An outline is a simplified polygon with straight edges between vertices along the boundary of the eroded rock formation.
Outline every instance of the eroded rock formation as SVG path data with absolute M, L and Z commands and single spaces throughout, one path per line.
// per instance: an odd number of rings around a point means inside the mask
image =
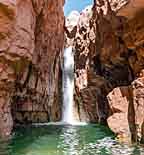
M 41 0 L 2 0 L 0 3 L 0 86 L 0 135 L 5 136 L 10 134 L 13 126 L 13 121 L 19 123 L 45 122 L 61 120 L 61 84 L 62 72 L 61 74 L 62 54 L 63 48 L 68 46 L 72 46 L 75 53 L 75 118 L 82 121 L 107 123 L 114 132 L 121 137 L 130 137 L 134 141 L 144 141 L 144 57 L 144 20 L 144 4 L 143 0 L 100 0 L 94 1 L 94 6 L 89 6 L 80 13 L 74 11 L 70 19 L 69 16 L 66 21 L 65 33 L 66 39 L 64 39 L 64 21 L 63 10 L 64 0 L 51 0 L 47 1 Z
M 64 36 L 64 32 L 63 28 L 64 20 L 63 10 L 64 0 L 51 0 L 47 1 L 41 0 L 2 0 L 0 3 L 0 72 L 0 125 L 0 135 L 4 136 L 10 134 L 13 124 L 11 112 L 12 111 L 14 121 L 21 123 L 42 122 L 46 122 L 50 120 L 55 120 L 60 119 L 60 108 L 59 104 L 60 96 L 60 73 L 61 75 L 60 66 L 61 55 L 63 48 Z
M 140 0 L 133 0 L 135 1 L 130 1 L 130 3 L 118 12 L 117 16 L 123 16 L 126 18 L 124 26 L 124 30 L 122 39 L 128 50 L 127 51 L 127 56 L 130 67 L 133 74 L 133 80 L 134 80 L 126 89 L 130 88 L 129 95 L 128 94 L 126 95 L 128 100 L 128 108 L 127 117 L 125 117 L 128 121 L 128 126 L 126 127 L 127 126 L 124 127 L 124 123 L 120 123 L 122 128 L 123 127 L 126 129 L 124 130 L 130 130 L 129 134 L 131 134 L 131 138 L 135 141 L 139 141 L 143 142 L 143 131 L 144 111 L 143 106 L 144 102 L 143 89 L 143 67 L 144 69 L 143 52 L 144 54 L 143 48 L 144 28 L 143 30 L 144 23 L 142 19 L 144 18 L 143 14 L 144 12 L 144 2 Z M 119 122 L 119 118 L 117 117 L 116 121 L 118 122 L 117 125 Z M 120 132 L 125 134 L 126 133 L 119 130 Z M 125 92 L 121 90 L 122 94 Z M 123 102 L 126 104 L 127 106 L 127 102 Z
M 131 73 L 130 66 L 127 61 L 127 57 L 124 56 L 127 50 L 126 46 L 122 43 L 119 45 L 120 36 L 122 32 L 119 32 L 123 24 L 120 17 L 117 18 L 114 11 L 112 11 L 110 4 L 106 1 L 97 6 L 92 8 L 92 6 L 85 9 L 80 15 L 79 20 L 77 26 L 77 33 L 73 39 L 74 43 L 75 57 L 75 77 L 76 75 L 75 82 L 75 97 L 76 105 L 78 109 L 79 113 L 79 118 L 81 121 L 100 122 L 104 122 L 105 124 L 107 118 L 109 114 L 109 106 L 107 98 L 107 94 L 115 87 L 121 85 L 129 85 L 133 78 Z M 120 73 L 123 72 L 123 74 Z
M 80 121 L 99 122 L 108 123 L 109 127 L 118 135 L 123 138 L 130 137 L 134 141 L 143 140 L 143 121 L 144 117 L 143 108 L 144 99 L 143 92 L 143 73 L 142 69 L 144 68 L 143 53 L 143 18 L 144 4 L 142 0 L 128 1 L 118 0 L 114 1 L 102 0 L 98 0 L 93 6 L 92 10 L 87 9 L 80 14 L 77 26 L 76 35 L 72 37 L 75 54 L 75 101 L 78 111 Z

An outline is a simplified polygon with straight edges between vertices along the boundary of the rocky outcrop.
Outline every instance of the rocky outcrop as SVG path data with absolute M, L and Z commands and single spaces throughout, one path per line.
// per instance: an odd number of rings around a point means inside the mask
M 12 116 L 13 115 L 14 122 L 24 123 L 39 122 L 46 122 L 50 120 L 56 120 L 60 118 L 60 88 L 61 87 L 59 82 L 61 75 L 60 66 L 61 54 L 63 49 L 64 35 L 63 25 L 64 21 L 63 9 L 64 1 L 52 0 L 48 1 L 38 0 L 25 0 L 27 1 L 19 0 L 2 0 L 0 3 L 0 69 L 1 76 L 0 79 L 0 121 L 1 125 L 0 130 L 0 134 L 4 135 L 9 135 L 11 131 L 13 125 Z M 12 115 L 10 114 L 12 109 Z
M 72 42 L 75 53 L 75 105 L 78 109 L 79 119 L 82 121 L 97 122 L 108 123 L 109 127 L 121 138 L 131 137 L 133 141 L 143 140 L 143 117 L 143 76 L 140 76 L 143 68 L 143 19 L 143 3 L 141 0 L 135 1 L 118 0 L 114 1 L 100 0 L 95 2 L 92 9 L 86 9 L 79 15 L 79 19 L 77 24 L 77 28 L 71 29 L 71 33 L 75 30 L 75 35 L 71 37 Z
M 61 69 L 63 45 L 65 41 L 65 47 L 72 46 L 75 53 L 75 118 L 81 121 L 107 123 L 110 128 L 120 137 L 124 138 L 129 137 L 134 141 L 144 141 L 144 116 L 143 112 L 144 96 L 144 76 L 143 72 L 144 66 L 143 56 L 144 24 L 143 20 L 144 5 L 143 0 L 100 0 L 94 1 L 94 6 L 88 6 L 80 13 L 74 11 L 66 20 L 65 34 L 66 38 L 64 38 L 64 31 L 63 27 L 64 23 L 63 8 L 64 0 L 51 0 L 47 1 L 41 0 L 2 0 L 0 3 L 0 52 L 0 106 L 0 135 L 5 136 L 10 134 L 14 123 L 26 123 L 56 121 L 61 119 L 61 80 L 62 76 Z
M 135 126 L 135 121 L 133 117 L 134 111 L 133 102 L 132 87 L 130 86 L 122 86 L 120 87 L 115 88 L 107 96 L 111 111 L 111 115 L 107 118 L 108 125 L 112 130 L 113 131 L 117 134 L 119 139 L 125 141 L 129 142 L 131 136 L 131 132 L 132 133 L 134 137 L 132 138 L 135 138 L 136 129 Z
M 135 121 L 132 126 L 133 126 L 133 128 L 131 128 L 135 130 L 135 134 L 132 134 L 132 136 L 135 135 L 135 137 L 134 138 L 138 141 L 142 141 L 140 142 L 144 143 L 144 136 L 143 132 L 144 128 L 143 123 L 144 125 L 144 72 L 142 69 L 141 71 L 138 78 L 132 82 L 133 94 L 133 101 L 131 105 L 132 105 L 134 110 L 132 111 L 134 112 L 129 113 L 128 117 L 129 116 L 133 116 L 133 120 Z
M 116 17 L 115 13 L 113 12 L 109 3 L 105 1 L 101 5 L 100 1 L 96 8 L 91 6 L 85 9 L 80 15 L 78 20 L 77 25 L 76 35 L 72 37 L 73 39 L 73 43 L 75 54 L 75 98 L 77 109 L 78 107 L 79 118 L 81 121 L 100 122 L 106 123 L 107 119 L 109 115 L 109 106 L 108 101 L 106 96 L 114 87 L 124 85 L 128 85 L 133 79 L 130 66 L 127 61 L 127 57 L 123 56 L 127 52 L 127 48 L 123 43 L 119 44 L 119 40 L 121 39 L 121 34 L 123 30 L 120 30 L 122 26 L 123 19 L 120 17 Z M 122 3 L 118 3 L 119 7 L 114 10 L 118 10 Z M 69 16 L 67 21 L 70 21 Z M 75 28 L 74 27 L 73 32 Z M 120 73 L 123 72 L 123 74 Z
M 125 122 L 128 122 L 128 126 L 127 124 L 124 128 L 124 120 L 120 123 L 121 127 L 122 128 L 128 131 L 128 127 L 130 132 L 120 132 L 125 134 L 125 136 L 131 135 L 132 140 L 135 141 L 139 141 L 143 142 L 143 121 L 144 117 L 143 112 L 144 111 L 143 106 L 144 101 L 142 100 L 144 99 L 143 94 L 143 70 L 144 66 L 143 59 L 143 40 L 144 36 L 143 25 L 143 17 L 144 5 L 143 1 L 139 0 L 137 1 L 130 1 L 130 3 L 118 12 L 119 17 L 120 16 L 124 16 L 126 19 L 124 27 L 124 30 L 122 39 L 126 46 L 128 50 L 127 55 L 129 64 L 131 69 L 133 73 L 134 80 L 129 87 L 131 88 L 131 92 L 128 96 L 128 102 L 123 102 L 129 107 L 125 118 Z M 120 118 L 117 117 L 117 120 L 116 117 L 114 122 L 114 119 L 110 119 L 113 120 L 113 123 L 119 122 Z M 120 106 L 122 106 L 122 103 L 119 103 Z M 120 100 L 122 101 L 122 97 Z
M 125 142 L 125 140 L 129 140 L 130 136 L 133 141 L 141 142 L 140 141 L 143 143 L 143 134 L 144 108 L 143 110 L 144 104 L 144 93 L 143 95 L 144 89 L 144 81 L 143 72 L 142 70 L 138 78 L 134 80 L 130 86 L 120 87 L 116 88 L 111 92 L 109 93 L 107 97 L 108 99 L 111 111 L 111 116 L 107 119 L 109 127 L 117 134 L 120 139 L 122 138 Z

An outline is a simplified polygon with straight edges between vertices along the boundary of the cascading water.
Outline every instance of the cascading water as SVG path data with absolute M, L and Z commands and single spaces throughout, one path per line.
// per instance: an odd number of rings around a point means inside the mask
M 34 123 L 33 125 L 66 125 L 66 124 L 78 126 L 83 125 L 87 125 L 87 123 L 85 122 L 80 122 L 75 120 L 74 115 L 74 82 L 74 54 L 72 46 L 68 46 L 70 47 L 65 48 L 63 58 L 63 64 L 62 71 L 63 69 L 62 86 L 63 84 L 62 88 L 63 92 L 62 91 L 63 99 L 63 103 L 62 116 L 62 120 L 59 122 L 40 123 Z
M 64 58 L 63 69 L 63 105 L 62 122 L 64 122 L 70 124 L 74 121 L 73 114 L 73 102 L 74 86 L 74 55 L 73 51 L 72 46 L 68 46 L 70 47 L 65 48 L 64 53 L 63 60 Z

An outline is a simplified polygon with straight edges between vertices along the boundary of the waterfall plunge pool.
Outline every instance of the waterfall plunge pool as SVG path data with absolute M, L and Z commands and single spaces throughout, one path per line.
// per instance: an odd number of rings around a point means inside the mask
M 142 148 L 134 146 L 128 146 L 123 144 L 119 144 L 118 142 L 114 140 L 114 136 L 108 128 L 104 126 L 100 125 L 73 126 L 67 125 L 49 125 L 47 126 L 41 126 L 21 127 L 17 128 L 14 133 L 11 139 L 4 141 L 0 140 L 0 155 L 142 155 L 144 154 L 144 150 Z

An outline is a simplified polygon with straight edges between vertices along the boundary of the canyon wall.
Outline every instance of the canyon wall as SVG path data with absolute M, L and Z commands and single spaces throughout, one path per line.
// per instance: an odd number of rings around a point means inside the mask
M 2 0 L 0 3 L 0 68 L 0 122 L 0 135 L 5 136 L 10 134 L 13 126 L 13 121 L 17 123 L 21 123 L 44 122 L 52 121 L 60 119 L 61 108 L 60 104 L 61 96 L 61 83 L 58 81 L 61 81 L 61 71 L 60 66 L 64 40 L 64 28 L 63 30 L 64 20 L 63 10 L 64 0 L 51 0 L 47 1 L 41 0 Z
M 64 48 L 72 45 L 75 56 L 75 91 L 74 95 L 75 101 L 75 117 L 77 120 L 91 122 L 98 122 L 106 124 L 121 138 L 131 137 L 132 141 L 144 141 L 144 57 L 144 41 L 144 24 L 143 20 L 144 16 L 144 4 L 143 0 L 100 0 L 94 1 L 94 5 L 86 7 L 81 13 L 75 11 L 66 19 L 64 28 L 63 0 L 51 0 L 47 1 L 41 0 L 2 0 L 0 3 L 0 86 L 0 135 L 3 136 L 9 135 L 15 123 L 23 124 L 56 121 L 61 120 L 62 98 L 61 100 L 62 88 L 62 73 L 61 69 L 62 63 L 62 53 Z
M 132 82 L 133 78 L 131 68 L 125 56 L 127 51 L 127 47 L 122 43 L 120 45 L 119 40 L 121 39 L 121 35 L 123 35 L 123 22 L 126 20 L 121 17 L 117 17 L 115 12 L 124 5 L 125 5 L 127 1 L 118 1 L 117 7 L 113 7 L 113 3 L 109 3 L 108 1 L 96 1 L 100 3 L 98 3 L 93 6 L 94 7 L 90 6 L 83 10 L 80 15 L 76 14 L 75 12 L 67 18 L 66 27 L 67 25 L 67 42 L 72 39 L 71 45 L 72 43 L 75 53 L 75 100 L 76 106 L 78 110 L 79 116 L 80 121 L 99 122 L 107 123 L 107 119 L 110 114 L 110 109 L 107 97 L 108 93 L 115 87 L 124 85 L 128 85 Z M 74 25 L 75 23 L 71 16 L 77 21 L 77 26 Z M 76 18 L 79 18 L 78 22 Z M 68 21 L 72 20 L 72 23 Z M 74 28 L 72 29 L 72 24 Z
M 75 52 L 75 106 L 77 110 L 78 119 L 82 121 L 95 122 L 99 122 L 107 124 L 120 138 L 125 139 L 129 137 L 134 141 L 143 141 L 143 128 L 144 110 L 143 103 L 144 105 L 143 86 L 143 70 L 144 66 L 143 55 L 143 39 L 144 35 L 143 24 L 143 18 L 144 4 L 142 0 L 127 1 L 121 0 L 110 0 L 112 1 L 104 0 L 98 0 L 90 10 L 90 6 L 80 13 L 80 15 L 73 13 L 75 18 L 78 18 L 76 27 L 74 22 L 68 22 L 74 18 L 70 17 L 67 18 L 67 30 L 66 32 L 68 40 L 72 41 L 71 43 Z

